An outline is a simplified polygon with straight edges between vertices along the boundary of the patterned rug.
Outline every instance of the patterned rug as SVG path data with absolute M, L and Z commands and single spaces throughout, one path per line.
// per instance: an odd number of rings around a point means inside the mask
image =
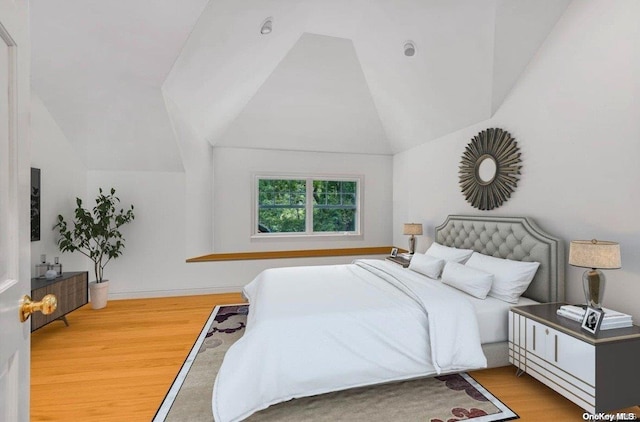
M 515 414 L 471 377 L 463 373 L 353 389 L 293 400 L 270 407 L 251 416 L 247 421 L 255 422 L 346 421 L 413 421 L 450 422 L 462 420 L 471 420 L 475 422 L 504 421 L 519 418 Z M 249 309 L 248 305 L 219 306 L 214 309 L 154 418 L 155 422 L 172 421 L 209 422 L 213 421 L 211 406 L 213 384 L 227 348 L 243 335 Z

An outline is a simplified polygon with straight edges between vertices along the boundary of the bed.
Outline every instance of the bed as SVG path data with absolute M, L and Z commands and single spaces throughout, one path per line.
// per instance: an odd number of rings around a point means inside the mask
M 273 404 L 296 398 L 362 386 L 482 368 L 508 365 L 507 344 L 507 312 L 513 305 L 494 298 L 476 299 L 440 282 L 385 260 L 355 260 L 352 264 L 268 269 L 258 276 L 243 289 L 251 305 L 245 335 L 228 350 L 215 382 L 212 405 L 215 420 L 219 422 L 238 421 Z M 485 255 L 519 261 L 534 261 L 540 263 L 533 279 L 516 304 L 563 301 L 564 297 L 564 259 L 561 241 L 543 231 L 530 219 L 522 217 L 449 216 L 435 231 L 435 242 L 444 246 L 472 250 Z

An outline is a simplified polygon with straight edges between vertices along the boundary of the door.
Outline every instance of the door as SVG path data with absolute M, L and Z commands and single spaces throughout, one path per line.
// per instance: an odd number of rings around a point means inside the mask
M 26 422 L 29 418 L 30 334 L 29 323 L 20 323 L 19 312 L 21 298 L 30 291 L 29 173 L 29 147 L 27 135 L 28 127 L 29 87 L 28 11 L 26 0 L 0 0 L 0 421 L 11 421 Z

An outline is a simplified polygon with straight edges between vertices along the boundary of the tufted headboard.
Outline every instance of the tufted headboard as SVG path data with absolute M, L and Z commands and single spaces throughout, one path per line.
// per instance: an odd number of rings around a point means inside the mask
M 523 296 L 541 302 L 558 302 L 564 300 L 565 287 L 564 282 L 565 267 L 564 262 L 564 249 L 561 241 L 540 229 L 531 219 L 523 217 L 495 217 L 451 215 L 447 217 L 446 221 L 435 229 L 435 239 L 437 243 L 447 246 L 470 249 L 491 256 L 521 261 L 535 261 L 541 263 L 533 280 Z

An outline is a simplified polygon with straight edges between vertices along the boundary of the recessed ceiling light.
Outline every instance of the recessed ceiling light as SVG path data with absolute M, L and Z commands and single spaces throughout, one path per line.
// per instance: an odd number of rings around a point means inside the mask
M 413 57 L 416 53 L 416 47 L 414 42 L 412 41 L 406 41 L 404 45 L 404 55 L 408 57 Z
M 273 18 L 269 17 L 263 22 L 260 31 L 260 33 L 264 35 L 270 34 L 272 31 L 272 26 Z

